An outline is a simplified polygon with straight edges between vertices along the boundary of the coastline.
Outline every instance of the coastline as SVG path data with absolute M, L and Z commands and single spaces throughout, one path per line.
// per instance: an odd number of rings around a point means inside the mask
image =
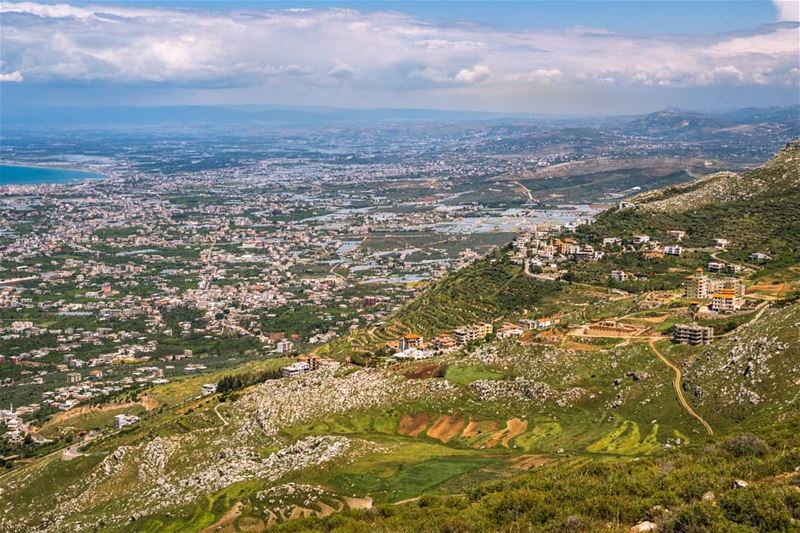
M 30 169 L 31 173 L 41 173 L 39 177 L 31 175 L 21 179 L 7 179 L 3 176 L 0 186 L 27 186 L 44 185 L 67 184 L 88 181 L 92 181 L 108 179 L 112 178 L 112 176 L 96 170 L 71 166 L 66 166 L 57 164 L 53 165 L 48 165 L 40 163 L 35 163 L 29 164 L 22 162 L 18 162 L 0 161 L 0 168 L 4 168 L 11 167 L 21 169 Z

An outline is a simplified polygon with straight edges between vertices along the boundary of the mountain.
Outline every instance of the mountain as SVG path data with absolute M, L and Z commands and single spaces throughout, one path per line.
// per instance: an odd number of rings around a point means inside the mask
M 768 132 L 772 134 L 780 133 L 790 138 L 800 136 L 800 107 L 796 106 L 789 107 L 747 108 L 732 111 L 704 113 L 674 108 L 670 108 L 660 111 L 632 118 L 623 124 L 627 131 L 641 135 L 668 140 L 690 140 L 697 141 L 714 136 L 738 135 L 762 133 Z
M 601 215 L 592 227 L 582 229 L 598 243 L 602 235 L 646 233 L 662 240 L 668 240 L 667 231 L 678 229 L 686 231 L 688 243 L 703 246 L 712 246 L 716 237 L 730 240 L 735 251 L 761 252 L 773 255 L 786 254 L 796 258 L 800 252 L 800 233 L 796 230 L 800 211 L 800 142 L 795 141 L 786 145 L 774 158 L 754 170 L 740 174 L 727 172 L 714 174 L 678 185 L 643 193 L 630 199 L 631 208 L 612 210 Z
M 505 246 L 430 285 L 388 320 L 319 350 L 326 357 L 320 369 L 294 378 L 279 378 L 277 371 L 288 359 L 258 359 L 246 365 L 159 384 L 145 391 L 54 416 L 37 433 L 65 444 L 27 462 L 15 462 L 0 477 L 0 531 L 330 531 L 606 531 L 623 532 L 647 521 L 662 531 L 793 531 L 800 521 L 800 410 L 796 409 L 800 392 L 800 271 L 795 253 L 800 217 L 794 216 L 799 143 L 792 143 L 763 166 L 742 175 L 725 174 L 635 197 L 637 207 L 611 210 L 570 237 L 583 243 L 645 231 L 668 240 L 670 229 L 687 231 L 682 257 L 643 258 L 638 250 L 610 249 L 602 262 L 565 262 L 563 269 L 639 267 L 651 279 L 681 277 L 708 263 L 712 253 L 735 264 L 752 249 L 776 250 L 781 256 L 762 265 L 744 265 L 745 310 L 724 317 L 696 311 L 678 288 L 668 284 L 639 292 L 619 290 L 604 275 L 591 283 L 541 281 L 526 273 Z M 420 361 L 398 362 L 381 356 L 381 344 L 409 330 L 432 334 L 476 321 L 501 323 L 548 315 L 558 322 L 543 335 L 536 331 L 505 339 L 492 335 L 459 350 Z M 693 320 L 716 328 L 712 345 L 672 345 L 667 338 L 673 326 Z M 117 431 L 109 428 L 113 416 L 133 409 L 142 416 L 140 421 Z M 712 251 L 706 244 L 722 233 L 734 242 L 731 251 Z M 201 397 L 202 384 L 217 382 L 239 388 Z M 767 239 L 750 237 L 758 225 Z

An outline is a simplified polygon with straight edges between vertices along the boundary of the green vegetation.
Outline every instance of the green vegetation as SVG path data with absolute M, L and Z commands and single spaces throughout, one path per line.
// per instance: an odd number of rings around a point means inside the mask
M 539 469 L 533 472 L 471 488 L 466 495 L 446 497 L 426 496 L 418 501 L 400 506 L 380 506 L 368 512 L 347 511 L 327 518 L 306 518 L 279 525 L 277 531 L 391 531 L 395 532 L 434 531 L 492 532 L 497 531 L 628 531 L 631 525 L 644 520 L 655 521 L 661 531 L 676 532 L 703 531 L 792 531 L 800 518 L 800 476 L 793 470 L 800 459 L 800 418 L 796 417 L 766 431 L 762 438 L 746 435 L 734 436 L 712 446 L 695 447 L 684 451 L 661 454 L 647 459 L 597 462 L 573 461 Z M 748 485 L 743 488 L 735 488 L 734 480 L 742 480 Z
M 455 384 L 465 386 L 477 380 L 486 380 L 501 379 L 503 374 L 484 368 L 469 366 L 452 365 L 448 367 L 445 374 L 445 379 Z

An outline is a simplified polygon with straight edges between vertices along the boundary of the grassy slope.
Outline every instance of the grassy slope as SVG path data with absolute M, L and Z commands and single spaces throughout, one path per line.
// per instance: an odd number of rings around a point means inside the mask
M 361 352 L 370 352 L 382 346 L 386 341 L 397 338 L 405 332 L 413 330 L 427 337 L 463 325 L 481 321 L 491 321 L 525 309 L 533 308 L 545 298 L 557 294 L 561 287 L 556 283 L 537 281 L 525 275 L 520 265 L 513 263 L 505 252 L 506 248 L 501 248 L 461 270 L 450 274 L 425 289 L 420 296 L 401 308 L 387 319 L 385 325 L 358 331 L 319 350 L 322 355 L 348 355 Z
M 707 178 L 681 186 L 659 190 L 655 193 L 645 193 L 638 208 L 610 211 L 599 216 L 595 224 L 583 229 L 585 236 L 598 240 L 607 235 L 627 236 L 638 233 L 646 233 L 656 238 L 669 241 L 666 231 L 677 229 L 687 231 L 685 243 L 689 245 L 711 245 L 716 237 L 729 239 L 735 248 L 777 254 L 788 254 L 796 258 L 800 252 L 800 235 L 797 226 L 800 215 L 800 143 L 795 142 L 789 145 L 766 164 L 741 176 L 727 175 L 711 179 Z
M 597 351 L 577 351 L 499 341 L 492 345 L 498 356 L 494 361 L 478 361 L 472 356 L 453 355 L 448 380 L 458 383 L 458 394 L 446 401 L 401 403 L 389 407 L 320 418 L 282 429 L 286 443 L 310 435 L 342 435 L 370 442 L 375 452 L 351 461 L 300 471 L 281 481 L 317 484 L 337 494 L 371 496 L 383 506 L 371 513 L 346 512 L 329 518 L 297 521 L 281 526 L 284 530 L 405 531 L 444 530 L 462 531 L 535 530 L 623 531 L 642 518 L 661 520 L 667 532 L 678 522 L 697 525 L 698 530 L 786 530 L 799 507 L 794 469 L 800 459 L 796 410 L 797 381 L 791 371 L 798 366 L 798 304 L 770 313 L 746 330 L 712 348 L 670 348 L 670 356 L 685 368 L 690 391 L 699 384 L 705 394 L 691 396 L 694 407 L 711 421 L 723 439 L 732 432 L 757 431 L 769 444 L 755 453 L 733 453 L 722 443 L 710 444 L 701 427 L 678 406 L 671 388 L 671 371 L 661 364 L 641 341 L 615 347 L 598 344 Z M 418 299 L 398 311 L 389 325 L 350 337 L 346 350 L 372 349 L 411 326 L 427 335 L 465 323 L 515 314 L 525 308 L 579 302 L 595 289 L 543 284 L 530 279 L 500 251 L 433 285 Z M 170 406 L 127 431 L 98 440 L 88 449 L 92 454 L 66 463 L 49 457 L 0 478 L 1 498 L 16 503 L 37 501 L 25 510 L 32 519 L 60 496 L 60 487 L 90 473 L 102 458 L 120 446 L 196 433 L 198 451 L 209 444 L 207 436 L 226 431 L 213 411 L 216 399 L 178 404 L 185 393 L 200 386 L 188 380 L 152 394 Z M 270 484 L 256 479 L 236 484 L 165 513 L 107 527 L 112 530 L 197 530 L 213 523 L 238 500 L 244 502 L 244 516 L 263 516 L 265 504 L 255 495 Z M 546 384 L 558 393 L 577 387 L 587 392 L 565 407 L 548 400 L 506 398 L 478 401 L 468 385 L 476 379 L 508 378 L 516 376 Z M 433 421 L 443 415 L 458 415 L 475 420 L 490 433 L 515 417 L 528 421 L 526 431 L 511 441 L 509 448 L 482 448 L 488 435 L 458 436 L 445 444 L 426 434 Z M 790 346 L 763 364 L 766 370 L 755 383 L 741 372 L 726 373 L 719 370 L 738 343 L 752 346 L 756 357 L 777 341 Z M 83 520 L 102 518 L 135 498 L 136 471 L 132 471 L 108 486 L 107 495 L 78 517 Z M 724 388 L 742 383 L 757 390 L 764 401 L 741 412 L 730 408 Z M 630 305 L 629 300 L 613 301 L 595 295 L 582 312 L 584 319 Z M 398 431 L 402 416 L 427 416 L 426 430 L 414 437 Z M 515 461 L 531 453 L 553 464 L 525 473 L 514 468 Z M 731 481 L 740 478 L 755 482 L 746 492 L 731 491 Z M 717 494 L 719 505 L 700 503 L 700 496 L 710 489 Z M 643 371 L 650 376 L 641 382 L 624 378 L 627 371 Z M 387 504 L 425 493 L 420 502 L 397 506 Z M 672 516 L 654 514 L 656 504 L 676 511 Z M 666 451 L 664 444 L 682 441 L 682 451 Z M 705 226 L 698 226 L 696 239 L 711 238 Z M 193 451 L 183 450 L 180 461 L 192 461 Z M 430 495 L 463 494 L 467 496 L 440 499 Z M 618 396 L 622 405 L 613 409 L 608 405 Z

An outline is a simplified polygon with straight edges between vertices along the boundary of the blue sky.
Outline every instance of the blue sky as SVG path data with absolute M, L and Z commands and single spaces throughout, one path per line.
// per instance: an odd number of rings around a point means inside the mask
M 2 2 L 0 18 L 0 96 L 3 106 L 36 108 L 45 105 L 287 104 L 350 107 L 405 107 L 592 114 L 639 112 L 673 106 L 708 109 L 754 105 L 797 104 L 800 43 L 797 1 L 632 2 L 574 1 L 550 2 L 247 2 L 233 1 Z

